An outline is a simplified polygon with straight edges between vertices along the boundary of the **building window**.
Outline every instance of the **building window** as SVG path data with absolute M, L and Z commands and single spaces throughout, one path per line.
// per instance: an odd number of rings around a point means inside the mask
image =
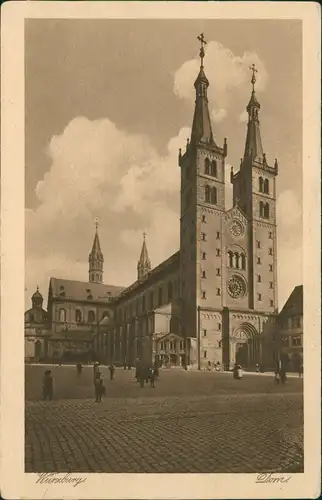
M 263 183 L 264 185 L 263 181 L 263 178 L 261 177 L 259 177 L 259 192 L 263 192 Z
M 271 280 L 269 283 L 270 286 L 268 287 L 271 289 L 273 289 L 273 283 Z
M 261 248 L 261 245 L 259 240 L 257 240 L 256 243 L 257 248 Z
M 180 341 L 180 350 L 183 350 L 184 348 L 184 341 Z
M 273 307 L 274 305 L 274 303 L 272 299 L 270 299 L 270 307 Z
M 202 271 L 202 278 L 206 278 L 206 271 Z
M 233 267 L 233 253 L 230 251 L 228 251 L 228 263 L 229 267 Z
M 293 336 L 292 339 L 292 346 L 301 346 L 301 337 L 299 336 Z
M 59 321 L 62 322 L 66 322 L 66 310 L 64 309 L 60 309 L 59 312 Z
M 76 309 L 75 313 L 75 317 L 76 323 L 80 323 L 82 320 L 82 315 L 80 310 L 78 309 Z
M 88 314 L 88 323 L 94 323 L 95 321 L 95 313 L 93 311 L 89 311 Z
M 269 212 L 270 212 L 269 208 L 269 204 L 267 203 L 265 204 L 264 205 L 263 210 L 263 214 L 264 218 L 270 219 L 269 218 Z
M 220 296 L 221 295 L 221 291 L 220 288 L 217 288 L 216 293 L 217 296 Z
M 161 342 L 160 345 L 160 349 L 163 350 L 164 350 L 164 342 Z
M 204 251 L 202 254 L 202 260 L 206 260 L 206 254 Z
M 261 258 L 259 257 L 257 257 L 257 264 L 261 264 Z
M 94 273 L 91 273 L 91 281 L 94 281 L 95 277 L 94 279 Z
M 204 351 L 204 358 L 207 358 L 207 351 Z
M 206 216 L 204 215 L 202 215 L 202 222 L 205 223 L 206 223 Z
M 246 267 L 246 259 L 244 254 L 241 254 L 241 267 L 244 271 Z
M 220 276 L 220 268 L 217 268 L 216 271 L 216 275 L 219 276 Z
M 210 162 L 208 158 L 206 158 L 204 164 L 204 171 L 206 175 L 209 175 L 210 173 Z
M 149 306 L 151 310 L 154 308 L 154 297 L 153 292 L 150 292 L 149 302 Z
M 272 233 L 270 230 L 268 234 L 269 239 L 272 239 Z
M 273 255 L 273 249 L 271 248 L 269 248 L 269 255 Z
M 146 311 L 145 310 L 146 301 L 145 303 L 145 297 L 143 294 L 142 299 L 142 312 Z
M 209 185 L 206 185 L 205 188 L 205 201 L 206 203 L 210 203 L 211 197 L 211 189 Z
M 218 330 L 222 331 L 221 330 L 221 323 L 218 323 Z
M 216 187 L 212 187 L 211 192 L 211 203 L 213 204 L 217 204 L 217 191 Z
M 207 335 L 207 331 L 205 328 L 203 331 L 203 336 L 206 337 Z
M 201 237 L 203 241 L 206 241 L 206 234 L 205 233 L 201 233 Z
M 215 177 L 217 177 L 217 163 L 214 159 L 211 163 L 211 175 Z
M 217 248 L 216 251 L 216 256 L 220 256 L 220 249 Z
M 161 306 L 163 302 L 162 289 L 163 288 L 159 288 L 158 293 L 158 306 Z
M 206 292 L 204 291 L 202 291 L 202 299 L 206 299 Z
M 273 270 L 273 265 L 271 264 L 269 264 L 269 271 L 272 272 Z
M 262 296 L 259 292 L 257 295 L 257 300 L 260 301 L 262 300 Z
M 260 201 L 259 204 L 259 211 L 260 217 L 264 217 L 264 205 L 262 201 Z
M 218 230 L 216 233 L 216 239 L 220 239 L 220 233 Z
M 102 319 L 106 317 L 109 317 L 109 312 L 108 311 L 104 311 L 102 315 Z
M 300 318 L 298 317 L 293 317 L 292 320 L 292 328 L 300 328 L 301 324 L 300 322 Z
M 284 346 L 289 346 L 289 336 L 281 336 L 281 344 Z
M 264 192 L 265 194 L 269 194 L 269 181 L 270 180 L 266 179 L 264 181 Z
M 261 275 L 257 275 L 257 282 L 261 282 Z

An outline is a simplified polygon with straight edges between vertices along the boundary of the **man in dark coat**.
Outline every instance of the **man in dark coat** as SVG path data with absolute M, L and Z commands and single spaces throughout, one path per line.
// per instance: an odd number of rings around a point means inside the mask
M 46 401 L 47 397 L 49 400 L 52 400 L 53 396 L 53 378 L 51 372 L 51 370 L 46 370 L 44 375 L 43 382 L 43 396 Z

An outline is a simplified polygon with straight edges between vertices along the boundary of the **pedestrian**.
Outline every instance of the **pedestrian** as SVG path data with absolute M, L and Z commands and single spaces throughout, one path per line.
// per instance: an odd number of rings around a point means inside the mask
M 152 366 L 149 370 L 150 387 L 153 388 L 155 388 L 155 371 L 153 367 Z
M 259 364 L 256 364 L 255 370 L 256 368 L 256 373 L 259 373 L 260 371 L 260 369 Z
M 115 367 L 113 363 L 111 363 L 109 367 L 110 375 L 110 379 L 111 381 L 115 379 L 114 378 Z
M 104 390 L 103 380 L 102 375 L 100 371 L 96 371 L 95 386 L 95 402 L 97 403 L 101 403 L 102 401 L 102 397 Z
M 47 398 L 51 401 L 53 397 L 53 379 L 51 370 L 46 370 L 44 375 L 43 382 L 43 397 L 45 401 Z
M 299 368 L 299 372 L 298 373 L 300 379 L 303 375 L 303 364 L 301 361 Z
M 81 363 L 79 361 L 76 365 L 76 368 L 78 376 L 80 376 L 83 368 Z
M 93 381 L 95 385 L 96 376 L 96 372 L 99 371 L 99 363 L 97 362 L 95 362 L 93 366 Z
M 241 379 L 243 374 L 242 373 L 242 369 L 240 365 L 236 363 L 235 363 L 233 371 L 233 376 L 234 378 L 239 380 Z

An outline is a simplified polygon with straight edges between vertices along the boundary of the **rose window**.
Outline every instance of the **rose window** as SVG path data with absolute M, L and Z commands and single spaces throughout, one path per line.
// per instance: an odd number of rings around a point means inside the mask
M 244 232 L 244 228 L 242 224 L 238 221 L 237 220 L 233 220 L 230 225 L 229 228 L 229 229 L 231 233 L 234 237 L 241 237 Z
M 246 284 L 244 280 L 239 276 L 234 275 L 228 280 L 227 285 L 227 289 L 230 296 L 234 298 L 240 298 L 244 296 L 246 292 Z

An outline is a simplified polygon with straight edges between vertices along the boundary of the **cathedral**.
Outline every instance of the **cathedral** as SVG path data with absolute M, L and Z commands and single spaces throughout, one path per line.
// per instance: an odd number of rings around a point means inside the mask
M 43 344 L 46 357 L 58 357 L 67 353 L 96 356 L 103 362 L 134 365 L 137 359 L 150 363 L 156 361 L 161 365 L 193 366 L 200 369 L 219 365 L 229 369 L 236 362 L 249 369 L 268 360 L 269 345 L 265 340 L 265 326 L 274 324 L 277 312 L 276 177 L 278 173 L 278 163 L 267 158 L 262 145 L 259 119 L 260 105 L 256 95 L 256 69 L 253 64 L 249 102 L 247 106 L 248 120 L 245 144 L 239 169 L 236 173 L 231 169 L 230 181 L 233 186 L 233 208 L 225 211 L 225 163 L 228 149 L 227 140 L 219 145 L 213 132 L 208 106 L 207 92 L 209 85 L 204 66 L 204 39 L 201 35 L 200 69 L 195 81 L 195 106 L 190 139 L 178 155 L 178 163 L 181 173 L 180 249 L 155 268 L 151 266 L 145 234 L 137 267 L 137 280 L 127 288 L 105 285 L 103 281 L 104 259 L 97 226 L 89 259 L 89 274 L 87 282 L 51 278 L 49 285 L 46 338 Z

